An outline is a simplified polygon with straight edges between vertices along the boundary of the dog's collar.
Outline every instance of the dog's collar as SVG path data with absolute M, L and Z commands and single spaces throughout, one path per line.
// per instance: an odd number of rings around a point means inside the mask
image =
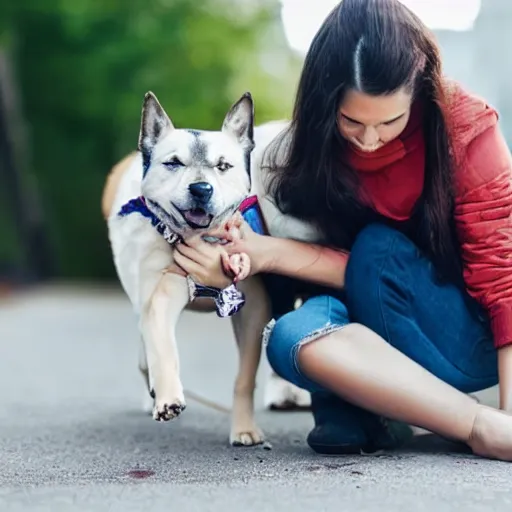
M 140 196 L 131 200 L 122 207 L 119 213 L 120 216 L 125 216 L 132 213 L 138 213 L 149 219 L 151 223 L 171 246 L 181 240 L 181 236 L 174 232 L 172 228 L 164 219 L 163 211 L 156 205 L 152 205 L 148 204 L 143 196 Z M 249 212 L 252 208 L 258 204 L 258 199 L 256 195 L 252 195 L 247 197 L 242 201 L 237 209 L 243 215 Z M 219 242 L 220 240 L 213 237 L 204 237 L 208 242 Z M 260 231 L 260 229 L 254 229 L 256 226 L 250 225 L 254 230 Z M 160 215 L 155 213 L 156 209 Z
M 258 205 L 258 199 L 256 195 L 252 195 L 245 198 L 235 210 L 240 212 L 244 216 L 245 220 L 249 222 L 254 231 L 260 232 L 256 225 L 254 227 L 252 220 L 254 216 L 250 214 L 251 210 Z M 204 240 L 210 243 L 218 243 L 223 244 L 227 242 L 221 238 L 210 236 L 203 236 Z
M 190 276 L 187 276 L 187 280 L 190 302 L 197 298 L 212 298 L 215 303 L 218 317 L 225 317 L 232 316 L 240 310 L 245 303 L 245 297 L 243 293 L 237 289 L 235 283 L 224 289 L 210 287 L 194 282 Z M 181 236 L 174 232 L 167 222 L 165 222 L 166 215 L 157 205 L 149 204 L 142 195 L 131 200 L 122 207 L 119 213 L 120 216 L 125 216 L 132 213 L 137 213 L 149 219 L 151 223 L 171 246 L 182 240 Z M 261 232 L 261 215 L 251 215 L 258 203 L 258 198 L 255 196 L 249 196 L 242 201 L 237 209 L 242 215 L 247 214 L 246 219 L 255 231 Z M 221 242 L 221 240 L 214 237 L 204 237 L 207 242 Z M 254 225 L 254 218 L 258 224 Z
M 247 211 L 253 206 L 254 206 L 258 203 L 258 199 L 257 195 L 253 195 L 245 198 L 241 203 L 238 209 L 242 215 Z
M 138 213 L 147 218 L 151 221 L 151 223 L 170 245 L 174 245 L 181 240 L 181 236 L 174 232 L 174 230 L 160 217 L 154 212 L 154 208 L 150 208 L 143 196 L 140 196 L 131 200 L 122 207 L 119 213 L 120 216 L 125 216 L 132 213 Z

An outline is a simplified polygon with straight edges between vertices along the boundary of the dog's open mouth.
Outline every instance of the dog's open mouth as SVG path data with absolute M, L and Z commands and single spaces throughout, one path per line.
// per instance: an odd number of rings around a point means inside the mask
M 204 209 L 200 208 L 195 208 L 193 209 L 181 211 L 181 213 L 188 224 L 194 229 L 204 229 L 209 227 L 213 219 L 213 215 L 207 213 Z

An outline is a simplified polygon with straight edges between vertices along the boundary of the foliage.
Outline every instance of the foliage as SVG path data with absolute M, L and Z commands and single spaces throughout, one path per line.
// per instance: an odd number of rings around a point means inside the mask
M 0 43 L 10 47 L 21 92 L 24 115 L 28 125 L 30 162 L 42 197 L 60 278 L 106 278 L 114 275 L 103 219 L 100 212 L 100 197 L 106 175 L 113 164 L 135 147 L 139 128 L 141 103 L 145 91 L 153 90 L 176 125 L 210 129 L 218 128 L 228 107 L 247 89 L 254 93 L 258 122 L 289 115 L 297 62 L 286 48 L 278 24 L 277 2 L 258 2 L 259 8 L 243 8 L 243 4 L 217 0 L 43 0 L 4 0 L 0 8 Z M 262 48 L 273 43 L 277 57 L 284 63 L 277 77 L 265 70 L 260 61 Z

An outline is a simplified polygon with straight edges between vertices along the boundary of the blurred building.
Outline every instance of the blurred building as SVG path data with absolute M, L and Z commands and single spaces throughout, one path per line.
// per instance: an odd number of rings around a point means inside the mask
M 440 30 L 436 32 L 443 54 L 445 66 L 445 72 L 452 77 L 460 81 L 472 91 L 482 96 L 499 111 L 502 129 L 510 145 L 512 145 L 512 68 L 509 63 L 512 49 L 512 0 L 482 0 L 481 12 L 476 21 L 473 30 L 461 32 Z

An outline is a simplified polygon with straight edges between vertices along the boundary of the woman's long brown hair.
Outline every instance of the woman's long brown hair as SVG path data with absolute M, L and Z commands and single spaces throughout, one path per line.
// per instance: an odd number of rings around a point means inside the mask
M 269 148 L 267 153 L 271 179 L 271 187 L 280 209 L 286 213 L 315 224 L 325 236 L 323 242 L 340 249 L 349 250 L 361 229 L 371 222 L 383 220 L 362 201 L 357 172 L 345 164 L 339 156 L 348 143 L 341 137 L 337 123 L 339 107 L 347 90 L 355 89 L 370 95 L 387 95 L 404 87 L 410 89 L 416 100 L 424 102 L 424 133 L 426 144 L 425 176 L 423 193 L 414 210 L 415 242 L 433 262 L 439 277 L 460 282 L 461 262 L 453 215 L 453 168 L 447 123 L 444 116 L 445 100 L 440 51 L 433 34 L 413 13 L 397 0 L 343 0 L 329 15 L 313 40 L 303 67 L 290 126 Z

